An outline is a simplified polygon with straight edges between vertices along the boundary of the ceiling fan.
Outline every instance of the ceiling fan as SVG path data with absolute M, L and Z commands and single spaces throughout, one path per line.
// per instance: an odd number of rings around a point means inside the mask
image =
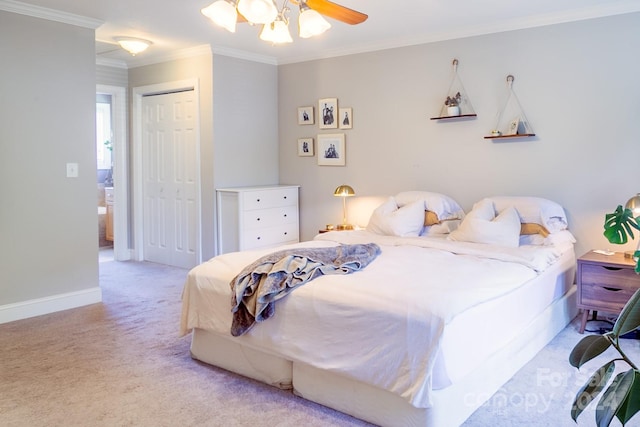
M 274 44 L 292 42 L 288 27 L 289 19 L 287 14 L 290 10 L 288 3 L 298 6 L 300 11 L 299 21 L 300 37 L 306 38 L 321 34 L 332 26 L 321 15 L 352 25 L 360 24 L 367 19 L 368 15 L 327 0 L 284 0 L 282 8 L 278 10 L 275 0 L 218 0 L 207 7 L 202 9 L 201 13 L 209 18 L 215 23 L 234 33 L 237 22 L 246 22 L 265 25 L 259 37 Z

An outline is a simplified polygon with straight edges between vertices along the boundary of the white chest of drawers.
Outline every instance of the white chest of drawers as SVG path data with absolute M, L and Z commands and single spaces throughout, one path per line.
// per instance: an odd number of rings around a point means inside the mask
M 246 187 L 216 189 L 218 223 L 217 232 L 217 246 L 218 254 L 266 247 L 299 242 L 298 186 L 286 185 Z

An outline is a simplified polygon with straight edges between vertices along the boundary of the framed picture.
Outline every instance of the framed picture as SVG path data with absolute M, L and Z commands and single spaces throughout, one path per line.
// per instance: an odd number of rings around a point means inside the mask
M 338 107 L 337 98 L 325 98 L 319 100 L 318 104 L 319 116 L 319 129 L 333 129 L 338 128 L 338 119 L 336 116 L 338 113 Z
M 318 150 L 317 161 L 318 165 L 333 166 L 345 166 L 346 149 L 345 148 L 345 134 L 319 134 L 317 138 L 317 152 Z
M 299 138 L 297 147 L 298 151 L 298 156 L 314 156 L 314 153 L 313 138 Z
M 505 134 L 506 135 L 517 135 L 520 122 L 520 117 L 515 118 L 509 122 L 508 128 Z
M 304 107 L 298 107 L 298 125 L 313 125 L 315 121 L 314 120 L 314 106 L 306 106 Z
M 339 128 L 342 129 L 351 129 L 353 125 L 352 108 L 339 108 L 339 113 L 338 118 Z

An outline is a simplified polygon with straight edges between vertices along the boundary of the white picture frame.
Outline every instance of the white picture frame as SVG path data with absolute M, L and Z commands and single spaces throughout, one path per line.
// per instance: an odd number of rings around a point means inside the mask
M 518 130 L 520 125 L 520 117 L 518 116 L 509 122 L 507 130 L 506 129 L 505 135 L 511 136 L 516 135 L 518 134 Z
M 314 149 L 313 138 L 299 138 L 297 144 L 297 150 L 298 156 L 305 157 L 314 157 Z
M 352 129 L 353 123 L 352 108 L 339 108 L 338 121 L 340 129 Z
M 318 123 L 320 129 L 338 129 L 338 119 L 336 116 L 338 113 L 338 102 L 337 98 L 323 98 L 318 101 Z
M 312 125 L 315 123 L 314 106 L 305 106 L 303 107 L 298 107 L 298 125 Z
M 346 155 L 345 136 L 342 132 L 338 134 L 319 134 L 317 137 L 317 164 L 321 166 L 346 166 Z

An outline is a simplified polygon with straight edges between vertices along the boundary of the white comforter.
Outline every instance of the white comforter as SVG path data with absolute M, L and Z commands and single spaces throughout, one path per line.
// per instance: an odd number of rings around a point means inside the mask
M 332 246 L 341 243 L 378 243 L 382 250 L 381 255 L 363 270 L 347 276 L 323 276 L 299 288 L 277 303 L 274 317 L 257 325 L 245 335 L 235 338 L 244 344 L 322 369 L 330 370 L 389 391 L 401 396 L 415 407 L 429 407 L 434 366 L 445 325 L 464 310 L 515 290 L 554 262 L 564 250 L 560 247 L 531 247 L 507 248 L 478 244 L 454 242 L 436 238 L 401 238 L 380 236 L 363 231 L 327 233 L 317 236 L 315 241 L 286 246 L 309 247 Z M 229 283 L 241 269 L 270 250 L 231 253 L 216 257 L 196 267 L 190 272 L 184 289 L 181 328 L 183 335 L 193 328 L 201 328 L 230 336 L 231 317 L 231 293 Z

